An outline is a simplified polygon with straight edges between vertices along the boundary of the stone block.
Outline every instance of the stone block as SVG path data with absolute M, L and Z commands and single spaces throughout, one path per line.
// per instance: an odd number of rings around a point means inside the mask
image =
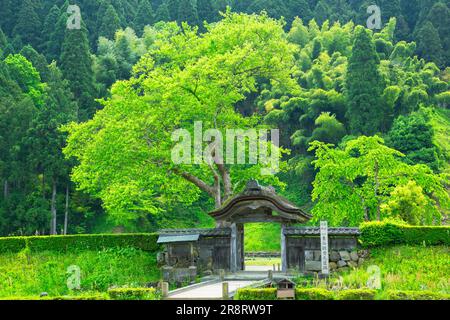
M 339 251 L 339 254 L 341 258 L 341 260 L 348 261 L 350 261 L 351 260 L 350 255 L 348 251 L 346 251 L 342 250 L 344 251 Z
M 319 261 L 305 261 L 305 267 L 306 271 L 321 271 L 322 269 L 321 262 Z
M 313 250 L 314 257 L 314 261 L 321 261 L 321 251 L 319 250 L 315 250 L 314 252 Z
M 305 253 L 305 260 L 308 261 L 313 261 L 314 259 L 314 251 L 310 250 L 306 250 Z
M 337 268 L 337 263 L 335 262 L 330 262 L 329 265 L 330 270 L 336 270 Z
M 330 254 L 330 261 L 335 262 L 339 261 L 340 259 L 340 257 L 339 252 L 335 251 L 332 251 Z
M 352 261 L 357 262 L 359 258 L 358 253 L 356 251 L 352 251 L 350 254 L 350 257 Z
M 337 266 L 340 268 L 347 266 L 347 265 L 346 261 L 342 260 L 341 260 L 337 262 Z

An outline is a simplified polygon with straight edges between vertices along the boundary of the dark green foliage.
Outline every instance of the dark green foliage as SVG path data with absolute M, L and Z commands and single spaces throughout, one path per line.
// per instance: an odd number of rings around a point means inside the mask
M 330 11 L 328 6 L 327 5 L 324 0 L 320 0 L 317 4 L 314 11 L 314 17 L 316 21 L 320 26 L 328 19 L 330 15 Z
M 424 290 L 425 291 L 397 291 L 391 290 L 387 292 L 387 298 L 390 300 L 450 300 L 450 294 L 448 294 L 436 292 Z
M 154 288 L 118 288 L 114 289 L 109 289 L 108 292 L 109 295 L 112 300 L 159 300 L 158 294 Z
M 401 244 L 418 245 L 450 245 L 450 226 L 413 226 L 396 224 L 388 221 L 383 222 L 371 222 L 363 223 L 360 227 L 361 234 L 360 241 L 364 247 L 375 247 Z
M 180 0 L 178 3 L 178 11 L 177 20 L 179 23 L 186 22 L 190 25 L 194 26 L 198 24 L 199 22 L 198 14 L 196 4 L 193 0 Z
M 65 35 L 61 57 L 61 69 L 65 79 L 69 81 L 69 85 L 75 99 L 78 103 L 79 107 L 79 120 L 84 121 L 92 117 L 96 110 L 96 104 L 94 100 L 96 95 L 94 84 L 92 65 L 92 59 L 90 55 L 89 45 L 87 37 L 87 29 L 83 26 L 80 30 L 74 29 L 67 29 Z
M 150 252 L 157 252 L 160 248 L 157 242 L 158 234 L 99 234 L 97 235 L 79 235 L 57 236 L 25 237 L 14 237 L 0 238 L 0 253 L 9 252 L 13 253 L 18 252 L 28 247 L 33 252 L 51 251 L 64 252 L 68 251 L 72 252 L 88 250 L 100 250 L 110 248 L 125 248 L 129 247 Z
M 334 293 L 328 290 L 320 288 L 297 288 L 296 291 L 296 300 L 335 300 Z
M 42 24 L 38 15 L 35 10 L 35 5 L 32 0 L 26 0 L 22 2 L 22 5 L 18 15 L 18 19 L 13 32 L 14 36 L 19 36 L 24 44 L 30 44 L 37 49 L 41 44 L 41 34 Z
M 350 289 L 346 290 L 343 290 L 338 292 L 337 296 L 337 300 L 375 300 L 376 290 L 370 289 Z
M 379 63 L 380 63 L 370 31 L 362 27 L 358 26 L 355 30 L 355 39 L 351 55 L 348 66 L 346 81 L 346 85 L 348 104 L 347 117 L 349 121 L 351 130 L 353 134 L 359 134 L 372 135 L 386 128 L 385 118 L 389 115 L 382 98 L 382 96 L 385 86 L 383 78 L 379 70 Z
M 170 15 L 167 3 L 165 2 L 163 2 L 158 8 L 155 14 L 155 22 L 164 21 L 170 21 Z
M 431 22 L 427 21 L 423 25 L 419 30 L 417 34 L 417 53 L 423 57 L 427 60 L 432 61 L 439 66 L 443 66 L 444 53 L 440 37 L 438 32 Z
M 434 170 L 437 170 L 439 165 L 438 149 L 434 144 L 434 131 L 425 112 L 415 112 L 407 116 L 401 116 L 395 120 L 393 126 L 389 132 L 386 139 L 386 144 L 391 147 L 405 154 L 405 161 L 409 164 L 421 163 L 426 164 Z
M 152 6 L 149 0 L 142 0 L 140 3 L 139 7 L 138 7 L 136 16 L 134 20 L 134 28 L 136 32 L 140 35 L 142 34 L 143 30 L 146 25 L 152 25 L 154 21 L 154 14 Z
M 447 67 L 450 62 L 450 10 L 446 4 L 442 2 L 436 2 L 431 9 L 426 20 L 432 23 L 439 35 L 439 36 L 443 50 L 442 65 Z
M 121 27 L 120 24 L 120 20 L 118 15 L 116 11 L 112 5 L 108 5 L 108 6 L 102 18 L 99 30 L 99 36 L 102 36 L 108 39 L 114 39 L 115 33 Z
M 243 289 L 239 289 L 237 293 L 234 298 L 234 300 L 276 300 L 277 296 L 277 290 L 276 288 L 254 289 L 249 289 L 245 288 Z

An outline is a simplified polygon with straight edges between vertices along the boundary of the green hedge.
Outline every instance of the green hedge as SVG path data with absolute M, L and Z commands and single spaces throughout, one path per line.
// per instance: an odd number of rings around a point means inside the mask
M 348 290 L 343 290 L 338 292 L 337 295 L 337 300 L 375 300 L 375 296 L 377 291 L 372 289 L 346 289 Z
M 330 291 L 325 289 L 319 288 L 305 288 L 303 289 L 296 289 L 296 300 L 334 300 L 334 296 L 333 292 Z
M 450 226 L 412 226 L 393 223 L 388 221 L 382 222 L 371 222 L 363 223 L 360 227 L 361 234 L 359 239 L 364 247 L 373 247 L 404 244 L 417 245 L 425 244 L 428 245 L 450 245 Z
M 276 300 L 277 298 L 277 289 L 275 288 L 242 288 L 244 289 L 239 289 L 234 297 L 235 300 Z
M 114 289 L 107 290 L 109 295 L 112 300 L 159 300 L 159 295 L 156 290 L 157 289 L 151 288 L 118 288 Z
M 450 294 L 447 294 L 429 291 L 396 291 L 390 290 L 387 294 L 387 298 L 390 300 L 450 300 Z
M 0 238 L 0 253 L 10 252 L 15 253 L 19 252 L 27 247 L 33 252 L 48 251 L 62 251 L 95 250 L 101 250 L 106 248 L 125 247 L 132 247 L 146 251 L 155 252 L 160 248 L 157 242 L 158 234 L 96 234 L 94 235 L 78 235 L 56 236 L 11 237 Z

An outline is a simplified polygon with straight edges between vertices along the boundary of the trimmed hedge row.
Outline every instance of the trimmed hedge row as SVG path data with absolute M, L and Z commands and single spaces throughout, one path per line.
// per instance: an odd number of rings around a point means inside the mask
M 373 247 L 395 245 L 403 244 L 418 245 L 424 244 L 429 245 L 450 245 L 450 226 L 413 226 L 398 224 L 387 221 L 381 222 L 371 222 L 363 223 L 360 227 L 361 234 L 359 238 L 363 247 Z
M 334 300 L 334 296 L 333 292 L 325 289 L 319 288 L 307 288 L 301 289 L 297 288 L 296 291 L 296 300 Z
M 277 298 L 277 289 L 275 288 L 241 288 L 243 289 L 239 289 L 234 297 L 234 300 L 276 300 Z
M 377 291 L 372 289 L 349 289 L 336 292 L 320 288 L 296 288 L 296 300 L 376 300 Z M 378 299 L 397 300 L 450 300 L 450 294 L 428 291 L 397 291 L 389 290 L 383 297 L 379 296 Z M 277 288 L 257 288 L 249 289 L 245 288 L 243 289 L 239 289 L 234 298 L 236 300 L 277 300 Z
M 159 300 L 159 296 L 155 288 L 118 288 L 114 289 L 107 290 L 109 295 L 112 300 Z
M 145 251 L 153 252 L 158 251 L 160 247 L 157 243 L 158 234 L 96 234 L 94 235 L 78 235 L 56 236 L 11 237 L 0 238 L 0 253 L 7 253 L 5 252 L 15 253 L 19 252 L 28 247 L 32 252 L 49 251 L 60 251 L 97 250 L 101 250 L 106 248 L 131 247 Z
M 352 289 L 335 292 L 320 288 L 296 288 L 296 300 L 375 300 L 376 290 L 368 289 Z M 234 298 L 236 300 L 277 300 L 277 288 L 244 288 L 238 290 Z
M 388 300 L 450 300 L 450 294 L 447 294 L 429 291 L 388 291 L 387 296 Z

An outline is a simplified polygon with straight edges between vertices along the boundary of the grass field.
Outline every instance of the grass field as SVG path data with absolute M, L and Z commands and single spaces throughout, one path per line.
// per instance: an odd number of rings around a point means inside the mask
M 335 285 L 339 282 L 339 277 L 341 277 L 341 282 L 344 287 L 355 289 L 366 287 L 370 276 L 368 268 L 372 266 L 379 268 L 382 288 L 378 293 L 379 298 L 383 298 L 388 290 L 415 290 L 420 291 L 427 290 L 449 294 L 450 292 L 450 248 L 443 246 L 432 247 L 410 246 L 396 246 L 398 247 L 371 249 L 371 255 L 361 268 L 355 269 L 341 273 L 333 274 L 328 285 L 323 281 L 313 281 L 310 286 L 319 287 L 331 287 Z
M 27 256 L 22 254 L 0 254 L 0 297 L 17 296 L 38 296 L 43 292 L 47 292 L 50 296 L 73 295 L 89 292 L 106 292 L 110 286 L 144 286 L 150 282 L 159 281 L 160 273 L 156 266 L 156 259 L 155 254 L 150 254 L 139 250 L 126 248 L 101 251 L 90 251 L 67 253 L 44 252 L 31 254 Z M 71 274 L 67 273 L 68 266 L 79 266 L 81 273 L 81 290 L 72 291 L 68 289 L 67 282 Z

